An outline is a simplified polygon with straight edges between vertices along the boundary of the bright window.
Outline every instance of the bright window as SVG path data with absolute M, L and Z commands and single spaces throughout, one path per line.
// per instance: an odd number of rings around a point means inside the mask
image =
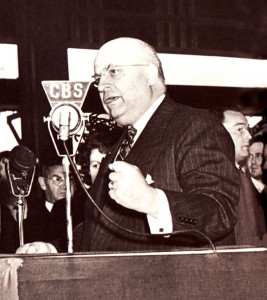
M 260 88 L 267 87 L 267 60 L 239 58 L 212 56 L 189 55 L 169 54 L 164 54 L 160 53 L 159 56 L 162 62 L 167 85 L 180 85 L 203 86 L 234 87 L 249 87 L 253 88 L 260 87 Z M 68 48 L 68 55 L 69 80 L 78 81 L 91 81 L 91 77 L 94 73 L 93 67 L 93 63 L 97 50 L 70 48 Z
M 5 79 L 16 79 L 19 77 L 18 58 L 18 49 L 16 44 L 0 44 L 0 78 Z
M 1 127 L 0 136 L 0 152 L 8 150 L 12 150 L 15 146 L 19 144 L 18 138 L 19 139 L 21 139 L 21 119 L 18 115 L 16 111 L 0 111 L 0 129 Z

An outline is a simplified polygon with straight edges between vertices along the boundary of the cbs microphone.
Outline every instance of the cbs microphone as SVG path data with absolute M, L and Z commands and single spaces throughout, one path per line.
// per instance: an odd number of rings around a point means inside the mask
M 81 109 L 91 82 L 58 81 L 42 81 L 42 85 L 47 96 L 51 109 L 48 117 L 43 120 L 48 123 L 48 129 L 58 155 L 63 157 L 62 162 L 66 176 L 66 209 L 67 229 L 68 253 L 73 253 L 73 235 L 71 209 L 71 195 L 69 177 L 69 156 L 74 156 L 81 140 L 85 129 L 85 122 L 89 117 L 89 113 L 83 113 Z M 64 148 L 62 152 L 60 148 L 61 144 L 60 145 L 57 140 L 62 140 Z
M 60 111 L 59 118 L 59 138 L 64 141 L 65 141 L 69 138 L 70 132 L 70 128 L 71 112 L 66 108 L 68 107 L 62 107 L 64 108 Z
M 52 125 L 57 132 L 58 130 L 58 136 L 60 140 L 65 141 L 71 136 L 77 132 L 81 127 L 82 123 L 82 117 L 81 113 L 78 108 L 73 105 L 75 104 L 59 104 L 53 112 L 51 120 L 52 121 Z
M 71 156 L 74 156 L 81 141 L 85 127 L 85 121 L 89 119 L 89 114 L 85 113 L 81 110 L 83 103 L 91 82 L 58 81 L 42 81 L 42 85 L 47 96 L 51 109 L 48 117 L 44 117 L 44 121 L 48 123 L 48 129 L 58 155 L 63 157 L 66 156 L 66 152 L 61 150 L 61 145 L 58 141 L 68 142 L 69 150 Z

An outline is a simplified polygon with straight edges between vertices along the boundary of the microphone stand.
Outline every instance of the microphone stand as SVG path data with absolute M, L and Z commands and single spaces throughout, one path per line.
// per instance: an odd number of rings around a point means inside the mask
M 68 253 L 73 253 L 73 227 L 72 223 L 71 204 L 71 189 L 69 173 L 69 168 L 70 164 L 67 156 L 64 156 L 62 160 L 63 170 L 65 171 L 66 181 L 66 213 L 67 233 L 67 237 L 68 249 Z
M 24 211 L 24 191 L 21 191 L 21 194 L 19 194 L 17 202 L 18 206 L 18 212 L 17 219 L 19 231 L 19 238 L 20 246 L 23 246 L 24 244 L 24 233 L 23 229 Z
M 59 156 L 63 157 L 62 161 L 63 169 L 66 175 L 66 217 L 67 233 L 68 253 L 73 253 L 73 230 L 71 208 L 71 191 L 69 173 L 69 169 L 70 163 L 66 154 L 61 152 L 61 150 L 58 146 L 58 140 L 62 140 L 64 144 L 70 137 L 70 141 L 72 144 L 72 155 L 75 155 L 79 144 L 82 138 L 85 128 L 85 121 L 89 119 L 89 113 L 83 113 L 81 109 L 83 103 L 91 82 L 53 81 L 42 81 L 42 84 L 52 109 L 49 114 L 49 117 L 43 119 L 48 122 L 48 128 L 52 141 Z M 57 93 L 59 92 L 59 96 L 56 100 L 52 92 L 56 86 Z M 67 98 L 63 91 L 68 90 L 69 94 Z M 57 140 L 53 132 L 55 131 L 57 134 Z
M 14 197 L 17 197 L 16 204 L 17 202 L 18 209 L 17 218 L 19 233 L 19 240 L 20 246 L 24 246 L 24 232 L 23 228 L 25 199 L 29 194 L 30 193 L 35 173 L 35 165 L 33 168 L 29 185 L 28 185 L 26 189 L 25 186 L 20 184 L 17 180 L 22 178 L 19 176 L 18 178 L 13 174 L 10 173 L 10 164 L 9 159 L 6 163 L 6 170 L 10 185 L 11 191 Z

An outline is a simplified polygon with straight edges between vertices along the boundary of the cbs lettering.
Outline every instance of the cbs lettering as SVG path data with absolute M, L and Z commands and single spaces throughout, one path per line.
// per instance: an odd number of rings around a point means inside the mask
M 51 83 L 49 87 L 49 92 L 51 99 L 71 99 L 76 98 L 78 99 L 82 97 L 83 93 L 83 84 L 79 82 L 80 83 L 72 83 L 74 84 L 66 83 Z

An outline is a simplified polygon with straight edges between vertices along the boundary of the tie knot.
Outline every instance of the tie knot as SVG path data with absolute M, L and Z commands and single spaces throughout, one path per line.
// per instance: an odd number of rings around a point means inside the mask
M 124 141 L 123 141 L 120 149 L 119 154 L 122 160 L 124 160 L 130 151 L 131 147 L 133 143 L 133 140 L 137 131 L 133 126 L 128 126 L 127 129 L 126 135 Z
M 127 127 L 127 134 L 126 138 L 130 146 L 133 142 L 133 140 L 135 136 L 137 131 L 134 127 L 130 125 L 130 126 Z

